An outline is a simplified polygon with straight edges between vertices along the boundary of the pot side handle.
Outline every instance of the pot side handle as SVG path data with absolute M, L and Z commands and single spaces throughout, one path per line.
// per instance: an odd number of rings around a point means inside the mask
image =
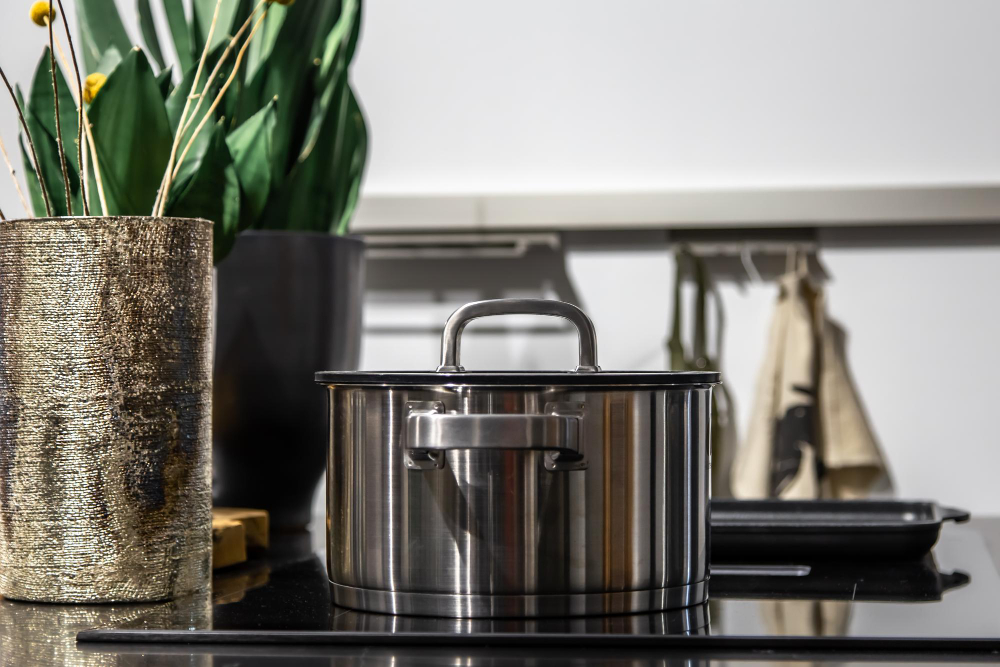
M 465 370 L 460 363 L 460 346 L 463 329 L 473 320 L 493 315 L 526 314 L 562 317 L 576 326 L 579 337 L 579 363 L 575 372 L 596 372 L 600 370 L 597 358 L 597 344 L 596 331 L 590 318 L 579 308 L 571 304 L 559 301 L 542 299 L 495 299 L 469 303 L 455 311 L 446 322 L 442 337 L 441 365 L 437 368 L 437 372 L 461 372 Z
M 404 465 L 411 470 L 442 469 L 445 464 L 444 453 L 449 450 L 512 450 L 544 452 L 544 465 L 549 471 L 586 469 L 587 465 L 581 449 L 583 407 L 551 403 L 544 414 L 482 414 L 446 413 L 441 402 L 410 402 L 407 406 Z

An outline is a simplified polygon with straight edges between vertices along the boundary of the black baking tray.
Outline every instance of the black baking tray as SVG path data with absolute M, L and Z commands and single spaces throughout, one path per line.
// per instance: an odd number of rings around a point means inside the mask
M 876 561 L 895 561 L 923 558 L 937 542 L 943 521 L 965 522 L 971 517 L 967 511 L 942 507 L 933 502 L 921 501 L 865 500 L 712 500 L 711 505 L 711 550 L 713 562 L 779 562 L 835 560 Z

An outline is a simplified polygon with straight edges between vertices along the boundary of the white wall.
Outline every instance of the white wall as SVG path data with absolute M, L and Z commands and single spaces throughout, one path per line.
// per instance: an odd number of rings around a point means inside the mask
M 359 96 L 371 119 L 373 155 L 366 184 L 369 193 L 578 191 L 767 185 L 998 181 L 1000 177 L 1000 44 L 994 28 L 1000 20 L 1000 4 L 990 0 L 697 0 L 507 0 L 500 2 L 378 0 L 365 3 L 365 32 L 354 70 Z

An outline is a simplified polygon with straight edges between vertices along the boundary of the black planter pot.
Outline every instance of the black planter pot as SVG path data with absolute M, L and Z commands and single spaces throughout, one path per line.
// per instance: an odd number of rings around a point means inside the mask
M 358 239 L 320 234 L 259 231 L 240 234 L 230 255 L 217 268 L 216 338 L 213 413 L 213 493 L 215 505 L 260 508 L 270 511 L 272 529 L 283 531 L 302 529 L 309 523 L 314 492 L 325 468 L 326 434 L 325 394 L 313 383 L 314 371 L 329 369 L 356 369 L 359 362 L 365 245 Z

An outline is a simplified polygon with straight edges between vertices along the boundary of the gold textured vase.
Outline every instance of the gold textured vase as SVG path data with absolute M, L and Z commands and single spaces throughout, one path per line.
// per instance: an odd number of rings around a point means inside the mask
M 51 602 L 132 602 L 170 599 L 209 587 L 211 568 L 211 319 L 212 223 L 202 220 L 125 217 L 15 220 L 0 222 L 0 594 L 9 599 Z

